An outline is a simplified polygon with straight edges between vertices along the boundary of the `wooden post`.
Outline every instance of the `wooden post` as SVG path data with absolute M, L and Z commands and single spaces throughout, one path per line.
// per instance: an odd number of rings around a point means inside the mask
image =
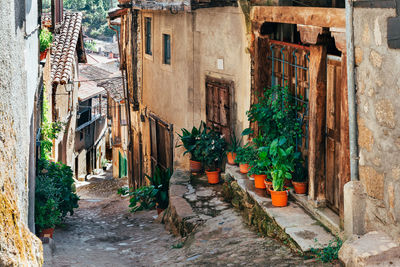
M 344 217 L 344 209 L 343 205 L 344 201 L 343 189 L 345 184 L 350 181 L 350 161 L 349 128 L 349 121 L 348 98 L 347 75 L 346 63 L 347 61 L 347 56 L 345 52 L 342 52 L 341 70 L 341 91 L 342 89 L 341 98 L 341 108 L 340 131 L 340 141 L 341 139 L 340 148 L 340 161 L 339 166 L 340 170 L 339 181 L 339 212 L 341 220 L 341 224 Z
M 327 53 L 326 46 L 320 45 L 312 45 L 310 48 L 310 57 L 309 74 L 310 78 L 309 107 L 309 160 L 308 164 L 309 172 L 309 199 L 316 201 L 317 205 L 321 204 L 323 205 L 325 201 L 325 138 L 326 116 L 326 61 Z

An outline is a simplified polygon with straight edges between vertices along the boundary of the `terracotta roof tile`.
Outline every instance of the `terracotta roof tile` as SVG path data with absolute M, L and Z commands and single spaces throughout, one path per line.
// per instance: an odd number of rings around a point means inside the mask
M 59 33 L 55 37 L 52 48 L 52 62 L 51 77 L 54 85 L 60 83 L 65 84 L 69 81 L 72 71 L 73 63 L 75 56 L 75 52 L 77 48 L 77 45 L 82 24 L 82 13 L 78 12 L 79 13 L 66 12 L 65 14 L 63 23 Z

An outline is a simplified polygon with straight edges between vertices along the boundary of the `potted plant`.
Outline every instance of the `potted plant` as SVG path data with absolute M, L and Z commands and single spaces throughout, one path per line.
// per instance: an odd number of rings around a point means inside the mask
M 254 161 L 257 157 L 256 156 L 257 152 L 253 144 L 249 143 L 248 143 L 243 147 L 238 148 L 236 157 L 235 162 L 239 164 L 240 172 L 244 174 L 248 173 L 250 169 L 250 163 Z
M 284 186 L 285 180 L 292 178 L 292 173 L 294 170 L 294 161 L 297 156 L 294 151 L 294 147 L 288 145 L 285 137 L 275 139 L 271 144 L 269 153 L 271 157 L 271 170 L 272 182 L 273 190 L 270 190 L 272 202 L 272 205 L 279 207 L 287 206 L 288 192 Z
M 298 161 L 295 165 L 295 171 L 294 175 L 292 179 L 292 183 L 296 194 L 306 194 L 307 190 L 307 184 L 308 186 L 307 177 L 308 171 L 307 173 L 307 168 L 305 168 L 302 162 Z
M 46 175 L 41 174 L 36 177 L 35 196 L 35 219 L 36 229 L 40 237 L 48 237 L 53 238 L 54 229 L 57 224 L 61 223 L 61 213 L 59 208 L 60 204 L 59 202 L 60 196 L 59 192 L 53 180 L 49 179 Z
M 200 172 L 202 168 L 201 164 L 202 160 L 202 152 L 200 148 L 199 143 L 201 136 L 206 130 L 205 123 L 201 121 L 199 128 L 193 127 L 191 131 L 183 128 L 182 131 L 182 135 L 178 134 L 181 140 L 182 144 L 178 145 L 177 147 L 183 146 L 186 150 L 183 155 L 190 154 L 190 167 L 192 173 L 196 173 Z
M 157 209 L 158 214 L 159 214 L 168 207 L 169 201 L 169 193 L 168 195 L 169 187 L 169 182 L 172 175 L 172 173 L 170 169 L 165 170 L 158 166 L 156 166 L 152 177 L 151 177 L 147 175 L 146 176 L 150 181 L 150 182 L 157 190 L 155 197 L 157 205 L 156 207 Z
M 254 175 L 254 177 L 255 187 L 259 189 L 265 189 L 266 187 L 265 181 L 267 178 L 271 170 L 271 163 L 269 155 L 269 147 L 264 146 L 257 149 L 257 156 L 258 154 L 257 160 L 253 160 L 251 164 L 252 166 L 249 172 L 250 175 Z
M 102 158 L 101 161 L 101 166 L 104 171 L 106 171 L 107 170 L 108 160 L 104 158 Z
M 202 156 L 208 181 L 211 184 L 215 184 L 219 183 L 220 164 L 225 151 L 226 142 L 221 134 L 213 130 L 208 130 L 201 135 L 200 142 L 200 147 L 202 152 Z
M 230 135 L 230 144 L 228 145 L 227 154 L 227 160 L 229 164 L 234 165 L 235 165 L 235 160 L 237 153 L 237 152 L 240 147 L 241 139 L 240 140 L 236 138 L 236 135 L 234 131 L 232 131 Z
M 51 32 L 46 28 L 45 28 L 40 31 L 39 39 L 40 41 L 40 60 L 42 60 L 46 58 L 47 52 L 52 43 L 53 37 Z

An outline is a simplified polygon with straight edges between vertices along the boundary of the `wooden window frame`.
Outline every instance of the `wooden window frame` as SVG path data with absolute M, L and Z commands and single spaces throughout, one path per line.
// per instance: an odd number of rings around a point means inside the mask
M 161 32 L 160 36 L 161 50 L 161 55 L 160 59 L 161 63 L 161 69 L 168 71 L 172 71 L 172 68 L 174 64 L 174 59 L 173 55 L 174 47 L 173 37 L 173 33 L 171 29 L 163 29 Z M 169 64 L 165 64 L 164 58 L 165 54 L 164 37 L 165 35 L 169 35 L 170 44 L 169 49 L 170 47 L 170 60 Z
M 143 27 L 142 25 L 143 32 L 142 36 L 143 35 L 142 40 L 144 40 L 143 45 L 143 49 L 144 53 L 143 54 L 145 59 L 152 61 L 153 61 L 154 57 L 154 33 L 154 19 L 152 14 L 150 13 L 148 13 L 143 15 L 143 21 L 142 19 Z M 146 49 L 147 42 L 146 27 L 147 27 L 146 22 L 147 19 L 150 19 L 151 23 L 151 38 L 150 42 L 151 54 L 147 54 Z
M 144 29 L 145 37 L 145 54 L 152 56 L 153 54 L 152 35 L 153 33 L 152 26 L 152 18 L 147 16 L 144 19 L 144 25 L 145 31 Z

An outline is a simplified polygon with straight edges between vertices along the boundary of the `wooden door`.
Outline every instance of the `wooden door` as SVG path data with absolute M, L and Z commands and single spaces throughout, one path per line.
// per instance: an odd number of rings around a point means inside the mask
M 230 139 L 231 125 L 231 97 L 233 82 L 224 80 L 207 77 L 206 80 L 206 122 L 207 126 L 217 131 L 222 133 L 227 141 L 231 140 Z
M 342 84 L 342 72 L 341 59 L 333 56 L 328 56 L 327 65 L 327 88 L 326 111 L 326 188 L 326 195 L 327 205 L 338 214 L 342 204 L 341 197 L 343 189 L 341 185 L 340 178 L 341 138 L 340 133 L 341 118 Z
M 173 170 L 173 125 L 167 123 L 163 121 L 154 114 L 151 114 L 149 118 L 150 126 L 151 148 L 151 167 L 153 172 L 155 167 L 158 166 L 164 169 L 168 169 Z

